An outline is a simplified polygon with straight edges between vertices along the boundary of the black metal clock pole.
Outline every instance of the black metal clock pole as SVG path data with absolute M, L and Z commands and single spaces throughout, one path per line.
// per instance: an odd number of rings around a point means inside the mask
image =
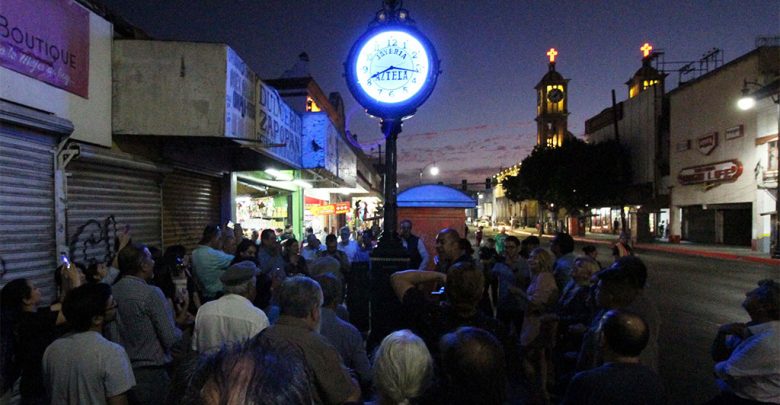
M 386 151 L 384 177 L 384 216 L 383 231 L 377 247 L 371 254 L 370 275 L 370 331 L 367 348 L 372 349 L 388 334 L 399 328 L 399 317 L 402 312 L 400 303 L 391 286 L 390 277 L 394 272 L 409 269 L 409 255 L 397 233 L 398 220 L 397 187 L 397 152 L 396 143 L 401 130 L 403 120 L 411 117 L 426 100 L 434 88 L 439 72 L 439 64 L 434 47 L 422 33 L 414 27 L 414 22 L 398 0 L 383 0 L 382 9 L 377 12 L 367 31 L 354 43 L 345 63 L 345 76 L 350 91 L 370 115 L 381 118 L 381 129 L 386 141 Z
M 386 135 L 385 177 L 384 188 L 384 215 L 383 232 L 379 241 L 379 248 L 394 249 L 403 248 L 397 233 L 398 214 L 397 195 L 397 149 L 396 144 L 398 136 L 402 130 L 401 125 L 402 123 L 400 119 L 382 119 L 381 126 L 382 133 Z
M 397 196 L 397 153 L 396 142 L 401 130 L 401 118 L 386 119 L 381 120 L 381 128 L 386 140 L 385 172 L 384 187 L 384 216 L 383 231 L 377 247 L 371 254 L 371 292 L 370 303 L 371 323 L 370 332 L 367 343 L 369 349 L 378 345 L 385 336 L 400 327 L 401 305 L 391 286 L 390 277 L 395 272 L 408 269 L 409 265 L 409 255 L 397 234 L 398 213 Z

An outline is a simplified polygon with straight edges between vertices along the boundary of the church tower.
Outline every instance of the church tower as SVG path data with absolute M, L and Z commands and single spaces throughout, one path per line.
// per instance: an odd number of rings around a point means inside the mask
M 568 85 L 569 79 L 565 79 L 555 68 L 557 51 L 552 47 L 547 53 L 549 57 L 549 70 L 536 86 L 537 100 L 537 115 L 535 119 L 537 123 L 537 145 L 543 145 L 553 147 L 561 146 L 565 139 L 572 135 L 567 131 L 568 103 Z
M 643 55 L 642 62 L 642 66 L 626 84 L 628 87 L 629 98 L 633 98 L 642 92 L 653 86 L 661 86 L 662 92 L 664 87 L 664 79 L 666 75 L 651 66 L 651 61 L 655 58 L 655 53 L 652 52 L 653 48 L 649 43 L 645 43 L 640 49 Z

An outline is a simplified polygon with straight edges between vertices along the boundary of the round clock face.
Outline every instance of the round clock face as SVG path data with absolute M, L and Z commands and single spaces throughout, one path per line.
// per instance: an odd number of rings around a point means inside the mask
M 401 31 L 382 31 L 371 37 L 362 45 L 354 62 L 357 83 L 368 96 L 380 102 L 387 103 L 400 103 L 413 97 L 423 88 L 430 68 L 429 57 L 425 46 L 416 38 L 408 33 Z
M 549 91 L 547 96 L 548 100 L 554 103 L 560 102 L 564 97 L 564 92 L 561 90 L 556 88 Z
M 433 45 L 416 28 L 406 25 L 381 25 L 371 29 L 358 39 L 353 46 L 345 63 L 345 75 L 350 92 L 370 115 L 382 118 L 409 118 L 431 94 L 437 80 L 439 63 Z

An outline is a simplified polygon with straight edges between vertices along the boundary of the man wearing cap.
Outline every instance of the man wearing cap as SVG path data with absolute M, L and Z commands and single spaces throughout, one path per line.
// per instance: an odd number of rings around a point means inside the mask
M 192 340 L 192 348 L 200 353 L 216 352 L 223 344 L 239 343 L 248 340 L 270 325 L 268 319 L 264 312 L 251 303 L 256 294 L 255 283 L 255 276 L 259 271 L 256 265 L 249 260 L 232 265 L 220 276 L 220 280 L 224 286 L 225 295 L 218 299 L 207 303 L 200 307 L 196 316 L 195 325 Z

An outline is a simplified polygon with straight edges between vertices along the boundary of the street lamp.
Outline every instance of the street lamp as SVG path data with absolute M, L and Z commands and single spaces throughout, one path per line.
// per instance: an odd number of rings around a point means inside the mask
M 419 172 L 419 180 L 418 184 L 422 184 L 423 175 L 425 171 L 425 169 L 429 167 L 430 166 L 429 172 L 431 176 L 436 176 L 438 175 L 440 171 L 438 167 L 434 160 L 434 162 L 423 167 Z
M 780 131 L 780 77 L 766 85 L 762 85 L 758 82 L 745 80 L 743 81 L 742 96 L 737 103 L 738 108 L 742 110 L 749 110 L 755 107 L 757 100 L 763 99 L 769 97 L 778 107 L 778 131 Z M 780 153 L 776 153 L 778 173 L 777 181 L 775 205 L 774 242 L 774 250 L 770 253 L 772 258 L 780 259 Z M 776 141 L 777 149 L 780 150 L 780 135 Z M 758 89 L 751 93 L 749 85 Z

